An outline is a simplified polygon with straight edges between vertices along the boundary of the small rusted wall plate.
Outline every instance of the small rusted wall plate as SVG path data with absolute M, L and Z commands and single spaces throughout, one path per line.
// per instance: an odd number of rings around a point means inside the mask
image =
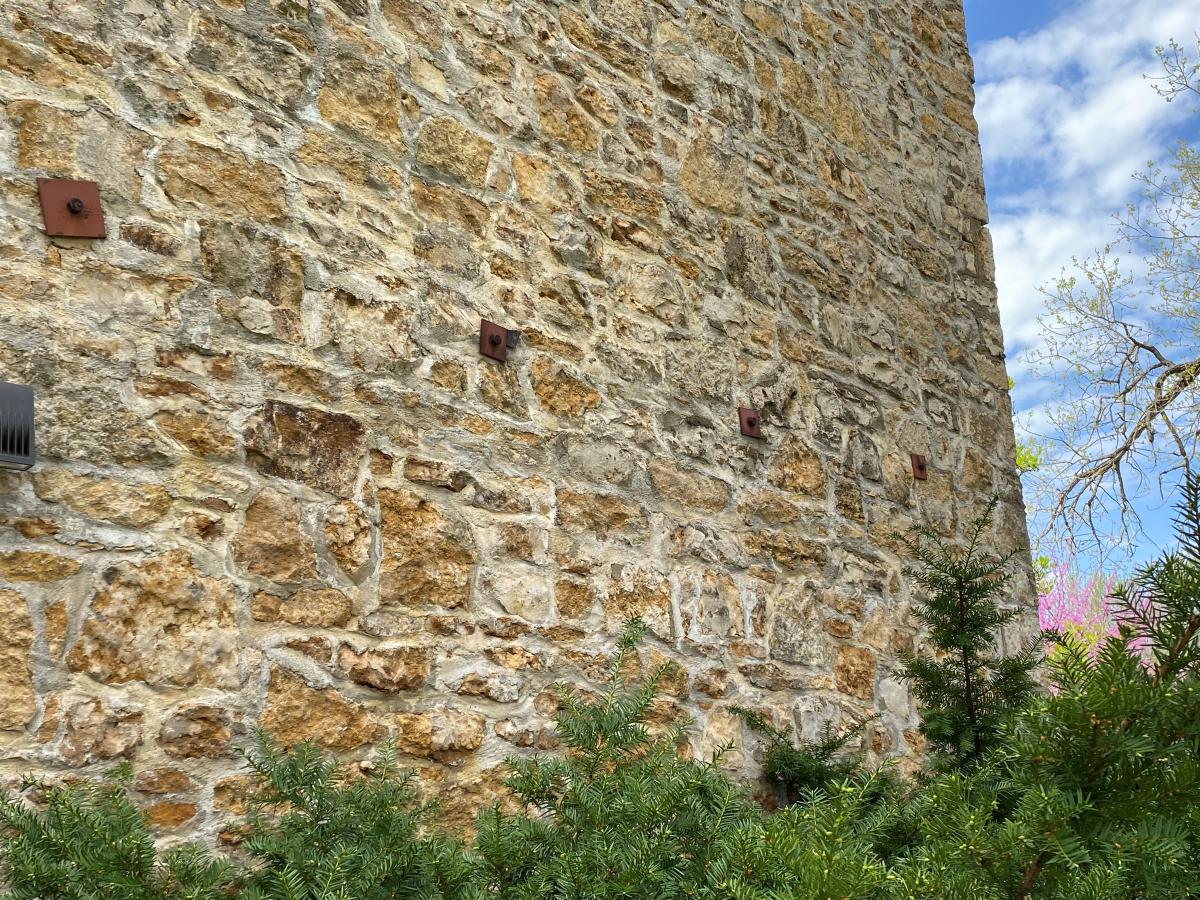
M 107 234 L 97 182 L 62 179 L 37 178 L 37 185 L 46 234 L 50 236 L 84 238 L 105 238 Z
M 508 330 L 486 319 L 481 321 L 479 350 L 482 355 L 500 362 L 506 362 L 508 345 Z
M 757 410 L 751 408 L 739 407 L 739 418 L 741 434 L 745 436 L 762 440 L 763 436 L 761 429 L 761 419 Z
M 911 459 L 913 476 L 916 480 L 923 481 L 928 480 L 928 463 L 925 456 L 918 454 L 911 454 Z

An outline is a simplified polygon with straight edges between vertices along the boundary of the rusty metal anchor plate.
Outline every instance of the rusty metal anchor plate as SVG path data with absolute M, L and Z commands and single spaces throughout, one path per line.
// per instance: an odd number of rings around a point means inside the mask
M 82 238 L 105 238 L 107 234 L 97 182 L 76 180 L 37 178 L 37 185 L 46 234 L 50 236 Z
M 763 438 L 761 427 L 761 418 L 757 410 L 751 408 L 739 407 L 739 418 L 741 434 L 748 437 L 759 439 Z
M 507 361 L 507 351 L 509 344 L 509 334 L 508 330 L 497 324 L 485 319 L 481 321 L 479 351 L 482 355 L 503 363 Z
M 911 454 L 911 461 L 914 480 L 924 481 L 928 479 L 928 463 L 925 456 L 918 454 Z

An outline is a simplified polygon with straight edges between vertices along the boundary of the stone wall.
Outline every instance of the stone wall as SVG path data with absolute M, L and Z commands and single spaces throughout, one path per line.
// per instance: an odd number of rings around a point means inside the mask
M 140 793 L 158 828 L 212 835 L 243 800 L 235 747 L 258 722 L 288 742 L 308 737 L 351 757 L 390 735 L 460 820 L 493 792 L 505 755 L 554 747 L 552 682 L 593 677 L 625 616 L 642 614 L 654 632 L 642 660 L 676 659 L 685 668 L 660 710 L 694 715 L 696 749 L 737 738 L 729 766 L 754 774 L 753 745 L 728 708 L 758 706 L 813 733 L 825 719 L 879 711 L 870 750 L 909 759 L 920 750 L 911 700 L 893 673 L 897 651 L 916 641 L 896 534 L 918 521 L 955 536 L 995 491 L 1003 498 L 992 541 L 1002 551 L 1025 543 L 961 2 L 949 0 L 8 0 L 0 15 L 0 379 L 34 385 L 42 458 L 36 469 L 0 480 L 0 779 L 25 771 L 90 772 L 132 757 Z M 46 238 L 35 181 L 39 175 L 97 180 L 110 233 L 105 241 Z M 523 332 L 505 366 L 478 356 L 481 317 Z M 765 441 L 739 435 L 737 406 L 761 409 Z M 929 457 L 929 480 L 913 481 L 910 453 Z M 1024 566 L 1013 596 L 1030 594 Z

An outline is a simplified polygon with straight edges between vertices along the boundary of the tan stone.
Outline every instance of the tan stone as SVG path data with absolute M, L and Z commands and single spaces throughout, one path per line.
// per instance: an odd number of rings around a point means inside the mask
M 542 658 L 536 654 L 514 645 L 498 647 L 493 647 L 485 649 L 485 655 L 488 660 L 509 669 L 541 669 L 545 666 Z
M 496 735 L 506 741 L 518 747 L 543 751 L 549 751 L 557 749 L 561 746 L 561 741 L 552 725 L 525 724 L 511 719 L 506 719 L 496 722 L 494 729 Z
M 331 132 L 321 129 L 306 129 L 304 142 L 297 153 L 296 159 L 301 165 L 301 171 L 315 179 L 322 177 L 325 169 L 332 172 L 337 180 L 350 184 L 376 186 L 385 191 L 399 189 L 406 181 L 404 174 L 375 155 L 363 153 Z
M 538 356 L 530 370 L 534 392 L 543 408 L 553 413 L 570 417 L 577 417 L 599 406 L 601 401 L 600 394 L 594 389 L 566 372 L 561 365 L 544 356 Z
M 308 739 L 329 750 L 340 751 L 353 749 L 374 741 L 379 735 L 379 727 L 367 710 L 332 689 L 316 689 L 311 687 L 298 675 L 275 669 L 272 673 L 267 694 L 266 707 L 260 723 L 281 745 L 290 747 Z
M 535 79 L 535 102 L 544 131 L 565 146 L 577 151 L 594 151 L 599 142 L 597 128 L 575 101 L 567 87 L 559 77 L 547 73 Z
M 602 207 L 606 207 L 634 218 L 653 221 L 658 219 L 662 209 L 662 197 L 659 192 L 625 180 L 590 171 L 585 174 L 585 196 L 589 203 Z
M 869 701 L 875 697 L 876 659 L 872 651 L 862 648 L 849 646 L 840 648 L 834 667 L 834 677 L 839 690 L 854 697 Z
M 318 109 L 327 122 L 355 132 L 362 137 L 385 144 L 398 153 L 402 153 L 406 147 L 399 121 L 401 105 L 400 90 L 396 77 L 391 70 L 359 58 L 346 55 L 334 56 L 326 65 L 325 81 L 317 100 Z
M 144 813 L 148 826 L 153 829 L 171 829 L 178 828 L 194 818 L 198 812 L 198 807 L 194 803 L 183 801 L 161 801 L 144 808 Z
M 486 721 L 480 714 L 454 708 L 438 707 L 427 711 L 413 714 L 398 714 L 395 718 L 397 748 L 401 753 L 418 757 L 439 757 L 446 754 L 454 756 L 473 751 L 483 743 Z
M 0 698 L 0 730 L 25 728 L 36 712 L 36 697 L 33 689 L 30 662 L 33 639 L 32 622 L 25 599 L 14 590 L 0 590 L 0 619 L 4 624 L 3 632 L 0 636 Z
M 145 770 L 138 773 L 134 782 L 134 786 L 139 792 L 156 795 L 182 793 L 195 789 L 195 783 L 189 775 L 180 769 L 172 767 L 160 767 L 155 769 Z
M 215 212 L 252 221 L 273 221 L 282 218 L 286 212 L 283 174 L 278 169 L 260 161 L 251 161 L 243 156 L 195 143 L 177 144 L 169 144 L 159 156 L 159 168 L 163 175 L 163 188 L 168 198 L 176 202 L 184 202 Z
M 585 618 L 591 611 L 597 599 L 596 594 L 588 584 L 563 578 L 557 581 L 555 587 L 556 606 L 560 616 L 569 619 L 576 619 Z
M 357 479 L 358 461 L 365 449 L 365 430 L 359 422 L 347 415 L 316 409 L 300 407 L 278 401 L 269 401 L 259 408 L 251 419 L 244 436 L 248 459 L 261 473 L 303 482 L 321 490 L 343 497 L 350 494 Z
M 556 493 L 558 524 L 568 531 L 586 531 L 605 538 L 614 532 L 644 529 L 648 523 L 643 509 L 636 504 L 611 495 L 587 493 L 561 488 Z
M 483 203 L 456 189 L 446 186 L 414 181 L 412 188 L 413 201 L 420 214 L 429 219 L 452 223 L 477 236 L 482 236 L 488 226 L 491 216 L 489 208 Z
M 439 17 L 430 15 L 427 9 L 416 0 L 381 0 L 381 11 L 388 26 L 399 35 L 435 50 L 442 47 L 442 21 Z
M 512 161 L 513 171 L 522 200 L 551 213 L 572 208 L 575 204 L 570 184 L 553 161 L 541 157 L 519 154 L 514 156 Z
M 105 478 L 75 475 L 63 469 L 49 468 L 35 474 L 33 482 L 38 497 L 48 502 L 63 503 L 82 515 L 133 527 L 141 527 L 160 520 L 171 507 L 171 498 L 161 486 L 150 484 L 131 484 Z
M 771 483 L 780 489 L 818 498 L 824 498 L 827 481 L 824 464 L 819 456 L 793 436 L 789 436 L 776 453 L 768 477 Z
M 490 160 L 494 148 L 490 142 L 466 128 L 455 119 L 448 117 L 438 117 L 429 120 L 422 126 L 417 140 L 416 155 L 417 162 L 451 176 L 458 178 L 475 187 L 484 187 Z
M 189 410 L 165 411 L 156 414 L 153 418 L 154 423 L 167 434 L 192 452 L 200 456 L 220 458 L 230 458 L 236 448 L 236 439 L 224 429 L 223 425 L 213 418 L 201 412 Z
M 702 205 L 730 214 L 737 214 L 741 211 L 743 203 L 745 163 L 733 156 L 725 153 L 707 142 L 698 142 L 686 156 L 680 174 L 680 185 L 693 200 Z
M 303 627 L 340 628 L 346 625 L 353 613 L 353 604 L 349 597 L 339 591 L 327 588 L 301 590 L 291 595 L 281 602 L 278 614 L 280 619 L 290 624 Z
M 81 567 L 80 561 L 42 551 L 30 550 L 14 550 L 0 553 L 0 576 L 12 582 L 51 582 L 64 580 L 78 572 Z
M 694 471 L 681 468 L 661 460 L 652 460 L 647 468 L 651 482 L 655 489 L 665 497 L 687 506 L 712 511 L 723 509 L 728 503 L 731 495 L 730 486 L 725 482 Z
M 206 704 L 192 704 L 177 708 L 163 723 L 158 736 L 158 743 L 168 755 L 183 758 L 205 758 L 214 759 L 229 755 L 229 747 L 233 732 L 232 718 L 225 708 Z
M 704 12 L 699 6 L 691 8 L 687 17 L 687 25 L 698 43 L 713 53 L 723 57 L 735 66 L 742 68 L 745 64 L 742 38 L 736 30 L 720 23 L 712 16 Z
M 747 552 L 754 556 L 770 560 L 785 569 L 813 569 L 824 563 L 827 553 L 825 547 L 818 541 L 794 534 L 763 529 L 755 529 L 743 537 L 742 543 Z
M 251 775 L 232 775 L 221 779 L 214 784 L 213 791 L 213 809 L 220 811 L 227 812 L 240 816 L 246 812 L 250 798 L 258 792 L 259 786 L 256 777 Z
M 627 619 L 640 616 L 654 634 L 667 641 L 673 636 L 674 629 L 671 610 L 670 585 L 666 578 L 656 573 L 645 571 L 629 571 L 609 580 L 604 607 L 606 629 L 612 633 L 619 632 Z
M 120 562 L 107 571 L 86 612 L 80 636 L 67 656 L 70 668 L 110 685 L 141 681 L 152 686 L 190 686 L 235 687 L 238 683 L 238 646 L 232 589 L 225 583 L 200 574 L 186 551 L 178 550 L 149 558 L 140 564 Z
M 370 522 L 360 507 L 351 501 L 342 501 L 329 507 L 325 514 L 324 535 L 329 551 L 341 569 L 352 581 L 359 582 L 365 574 L 365 568 L 371 556 L 372 531 Z
M 432 654 L 428 649 L 404 647 L 378 647 L 359 651 L 349 644 L 343 644 L 338 652 L 338 665 L 352 681 L 392 693 L 417 689 L 427 683 L 432 671 Z
M 299 504 L 289 497 L 271 490 L 264 490 L 258 494 L 246 511 L 244 525 L 232 545 L 233 556 L 238 565 L 252 574 L 282 583 L 302 581 L 316 577 L 315 554 L 313 543 L 301 533 Z
M 64 734 L 58 748 L 58 754 L 67 766 L 78 767 L 100 761 L 130 757 L 142 740 L 141 727 L 143 713 L 140 708 L 129 706 L 111 706 L 97 698 L 66 701 L 63 705 Z
M 469 604 L 476 556 L 474 540 L 466 521 L 410 491 L 381 490 L 379 494 L 383 555 L 380 571 L 380 599 L 383 604 L 397 603 L 407 606 L 439 606 L 453 609 Z

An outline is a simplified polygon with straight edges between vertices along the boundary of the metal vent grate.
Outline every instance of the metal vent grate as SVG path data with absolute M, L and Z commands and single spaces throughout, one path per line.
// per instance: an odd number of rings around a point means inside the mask
M 36 460 L 34 433 L 34 395 L 31 387 L 0 382 L 0 468 L 29 469 Z

